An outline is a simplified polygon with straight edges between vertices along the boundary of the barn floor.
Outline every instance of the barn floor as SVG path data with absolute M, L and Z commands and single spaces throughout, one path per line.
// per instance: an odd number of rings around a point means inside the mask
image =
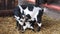
M 40 32 L 35 32 L 31 30 L 28 30 L 28 29 L 23 33 L 22 33 L 15 28 L 16 26 L 16 22 L 14 18 L 12 17 L 0 17 L 0 34 L 60 34 L 60 20 L 58 20 L 52 19 L 47 16 L 43 16 L 42 22 L 43 24 Z

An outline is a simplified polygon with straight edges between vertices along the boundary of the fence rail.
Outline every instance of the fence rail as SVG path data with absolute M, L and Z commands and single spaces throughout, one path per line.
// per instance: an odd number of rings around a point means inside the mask
M 4 16 L 2 17 L 7 16 L 12 16 L 13 14 L 13 10 L 0 10 L 0 16 Z

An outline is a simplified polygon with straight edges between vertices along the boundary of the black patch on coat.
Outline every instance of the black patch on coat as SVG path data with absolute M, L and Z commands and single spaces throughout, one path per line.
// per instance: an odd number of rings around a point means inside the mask
M 43 9 L 41 10 L 39 10 L 39 12 L 37 16 L 37 22 L 40 23 L 41 23 L 43 13 Z
M 34 7 L 34 5 L 30 4 L 28 4 L 28 9 L 29 11 L 33 11 Z
M 23 10 L 21 14 L 22 15 L 21 18 L 24 19 L 23 15 L 24 17 L 25 15 Z
M 24 15 L 24 11 L 23 10 L 21 14 Z
M 33 20 L 29 21 L 32 27 L 33 26 L 34 27 L 36 20 L 32 21 Z
M 28 14 L 25 16 L 29 19 L 31 19 L 31 16 Z
M 27 8 L 27 5 L 21 5 L 22 8 L 25 9 Z
M 24 26 L 26 26 L 25 22 L 23 25 Z
M 13 9 L 13 14 L 21 18 L 21 12 L 19 7 L 17 7 L 19 6 L 15 7 L 14 11 Z

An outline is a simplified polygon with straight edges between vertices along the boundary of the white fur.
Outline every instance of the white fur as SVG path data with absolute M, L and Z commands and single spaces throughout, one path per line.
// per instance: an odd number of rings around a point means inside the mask
M 43 23 L 37 23 L 40 28 L 42 24 Z
M 23 25 L 22 21 L 21 23 L 19 19 L 21 18 L 17 16 L 14 16 L 17 21 L 18 21 L 20 25 Z
M 29 22 L 24 23 L 27 25 L 22 27 L 24 28 L 22 29 L 26 30 L 24 29 L 29 28 L 33 29 L 33 28 Z
M 20 17 L 19 17 L 15 15 L 14 16 L 17 21 Z
M 28 8 L 28 6 L 24 11 L 25 15 L 29 14 L 30 15 L 32 20 L 34 20 L 34 17 L 37 21 L 37 16 L 39 12 L 39 10 L 43 10 L 42 9 L 38 7 L 34 7 L 33 11 L 29 11 Z
M 18 5 L 20 9 L 21 14 L 22 13 L 23 9 L 20 5 Z
M 20 25 L 21 25 L 25 24 L 19 20 L 18 21 Z

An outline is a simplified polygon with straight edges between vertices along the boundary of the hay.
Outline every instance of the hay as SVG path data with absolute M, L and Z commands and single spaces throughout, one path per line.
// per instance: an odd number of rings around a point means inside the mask
M 42 24 L 41 31 L 39 32 L 33 32 L 32 30 L 28 30 L 28 29 L 23 33 L 26 34 L 60 34 L 60 20 L 58 20 L 52 19 L 44 15 L 42 19 L 43 26 Z M 0 34 L 23 34 L 15 28 L 16 26 L 16 22 L 14 18 L 12 17 L 0 17 Z

